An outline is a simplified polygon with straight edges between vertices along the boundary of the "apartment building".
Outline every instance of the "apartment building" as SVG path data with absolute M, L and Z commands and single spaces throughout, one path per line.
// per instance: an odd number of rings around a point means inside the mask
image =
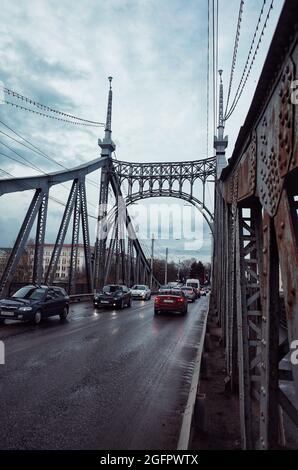
M 71 254 L 71 244 L 64 244 L 62 248 L 60 257 L 58 262 L 55 279 L 64 280 L 68 278 Z M 44 274 L 47 271 L 50 261 L 54 247 L 54 244 L 44 244 L 43 269 Z M 77 272 L 83 272 L 85 267 L 84 245 L 79 243 L 78 247 L 77 268 Z M 33 268 L 34 258 L 34 245 L 28 245 L 27 248 L 29 259 L 30 270 L 34 269 Z

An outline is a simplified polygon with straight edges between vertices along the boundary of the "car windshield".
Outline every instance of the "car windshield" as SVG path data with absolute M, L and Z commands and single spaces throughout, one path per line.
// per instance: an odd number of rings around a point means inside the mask
M 146 290 L 146 286 L 144 285 L 135 285 L 134 287 L 133 285 L 133 290 Z
M 189 286 L 196 288 L 198 287 L 198 283 L 188 283 L 188 287 Z
M 39 300 L 44 297 L 45 293 L 45 289 L 41 288 L 38 288 L 30 286 L 31 287 L 24 287 L 18 290 L 12 297 L 17 298 L 28 299 L 35 300 Z
M 177 295 L 181 296 L 183 295 L 183 291 L 180 289 L 166 288 L 168 289 L 162 289 L 162 294 L 165 295 Z
M 184 285 L 181 289 L 184 291 L 188 291 L 192 292 L 193 290 L 193 288 L 191 287 L 184 287 Z
M 103 293 L 112 293 L 117 292 L 122 290 L 121 286 L 117 285 L 108 285 L 110 286 L 105 286 L 103 289 Z

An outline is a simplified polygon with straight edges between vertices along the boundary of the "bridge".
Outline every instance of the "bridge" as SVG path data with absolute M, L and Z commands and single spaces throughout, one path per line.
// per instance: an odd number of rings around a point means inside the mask
M 90 304 L 76 304 L 72 307 L 74 322 L 60 330 L 56 324 L 49 322 L 48 332 L 44 326 L 39 337 L 34 328 L 10 326 L 10 330 L 1 327 L 1 338 L 7 338 L 8 355 L 24 354 L 29 367 L 23 374 L 13 358 L 11 367 L 16 371 L 14 392 L 8 400 L 11 406 L 17 406 L 24 426 L 26 437 L 18 435 L 17 446 L 25 439 L 25 447 L 42 448 L 58 421 L 39 403 L 39 410 L 45 413 L 45 433 L 34 418 L 34 432 L 31 439 L 25 423 L 26 414 L 17 404 L 16 386 L 23 390 L 22 377 L 31 380 L 44 397 L 47 379 L 52 387 L 55 374 L 63 374 L 63 363 L 56 370 L 50 365 L 52 344 L 57 341 L 58 347 L 52 354 L 59 356 L 65 353 L 68 370 L 61 387 L 71 391 L 71 403 L 75 407 L 77 397 L 91 432 L 83 436 L 80 444 L 72 429 L 69 436 L 70 445 L 95 448 L 98 443 L 96 418 L 84 401 L 90 404 L 88 394 L 94 399 L 93 390 L 101 394 L 94 411 L 104 421 L 99 433 L 103 445 L 142 448 L 141 436 L 146 434 L 150 448 L 165 445 L 172 449 L 177 443 L 171 435 L 179 432 L 181 420 L 177 413 L 177 403 L 183 394 L 189 393 L 194 370 L 188 371 L 189 364 L 194 364 L 197 352 L 201 350 L 210 317 L 214 319 L 221 330 L 226 363 L 226 388 L 239 398 L 241 445 L 243 449 L 273 449 L 287 446 L 284 437 L 285 415 L 298 428 L 298 367 L 289 358 L 298 341 L 298 176 L 297 111 L 298 21 L 295 2 L 286 1 L 247 116 L 238 136 L 233 153 L 227 164 L 225 157 L 227 139 L 224 135 L 223 84 L 220 80 L 218 133 L 214 140 L 215 156 L 192 161 L 148 163 L 126 162 L 113 158 L 116 146 L 112 139 L 112 115 L 113 91 L 110 77 L 104 137 L 98 140 L 101 157 L 77 167 L 39 176 L 0 179 L 0 195 L 33 190 L 32 200 L 20 228 L 0 281 L 0 295 L 6 297 L 35 223 L 36 230 L 32 273 L 28 273 L 28 282 L 53 284 L 68 229 L 72 227 L 70 266 L 68 276 L 68 294 L 83 298 L 83 292 L 77 292 L 76 283 L 79 236 L 81 230 L 83 241 L 88 296 L 99 290 L 108 282 L 113 262 L 115 266 L 115 282 L 128 284 L 146 283 L 156 292 L 160 284 L 154 273 L 152 261 L 144 252 L 130 213 L 130 205 L 140 200 L 157 197 L 172 197 L 188 202 L 200 211 L 209 227 L 213 242 L 212 271 L 212 291 L 208 300 L 202 299 L 199 307 L 191 307 L 191 313 L 200 312 L 200 316 L 191 316 L 184 324 L 178 319 L 180 347 L 174 340 L 175 325 L 151 318 L 152 303 L 135 305 L 122 316 L 104 310 L 96 314 Z M 67 182 L 72 183 L 47 270 L 43 271 L 43 264 L 49 199 L 55 186 Z M 130 435 L 127 423 L 134 412 L 141 418 L 140 402 L 132 400 L 134 379 L 138 390 L 142 359 L 146 373 L 154 368 L 153 389 L 163 397 L 159 405 L 151 406 L 145 396 L 146 383 L 142 382 L 141 399 L 146 407 L 141 411 L 154 429 L 150 434 L 143 419 L 139 427 L 139 434 Z M 95 245 L 91 246 L 86 186 L 86 178 L 99 168 L 101 172 L 99 185 L 97 226 Z M 90 367 L 85 376 L 88 386 L 77 389 L 66 381 L 76 381 L 76 372 L 73 367 L 65 336 L 69 337 L 79 368 Z M 72 423 L 77 433 L 82 425 L 77 418 L 70 419 L 69 404 L 64 396 L 56 407 L 48 397 L 45 401 L 58 414 L 65 409 L 65 422 Z M 183 381 L 178 394 L 171 395 L 171 385 L 166 386 L 162 380 L 163 372 L 172 384 L 174 372 L 179 374 L 179 363 Z M 116 419 L 115 409 L 120 413 L 119 432 L 111 436 L 108 429 L 109 419 Z M 205 188 L 210 181 L 214 183 L 214 207 L 207 207 Z M 165 419 L 167 414 L 171 424 L 166 434 L 161 431 L 162 422 L 156 424 L 150 412 Z M 49 368 L 49 377 L 39 369 L 42 358 L 37 355 L 40 344 Z M 60 422 L 61 447 L 66 449 L 68 429 Z M 177 362 L 169 371 L 160 357 L 164 354 L 168 362 L 172 353 Z M 106 367 L 115 368 L 108 384 Z M 44 384 L 39 386 L 34 377 L 34 369 Z M 130 358 L 135 347 L 141 359 Z M 120 344 L 113 351 L 112 335 Z M 185 405 L 180 414 L 184 419 L 188 411 Z M 122 381 L 126 389 L 115 393 Z M 127 411 L 119 409 L 127 398 Z M 149 362 L 145 353 L 145 346 L 152 356 Z M 51 436 L 50 446 L 54 448 L 58 445 Z M 139 342 L 133 344 L 133 335 L 140 336 Z M 103 414 L 99 406 L 113 411 Z M 54 397 L 59 401 L 57 389 L 53 388 Z M 190 342 L 196 342 L 198 347 L 191 349 Z M 198 392 L 201 385 L 199 379 L 195 385 Z M 189 359 L 183 348 L 191 350 Z M 5 383 L 9 388 L 9 376 L 5 376 Z M 163 437 L 157 444 L 156 433 Z M 6 446 L 14 447 L 7 437 Z M 200 190 L 194 190 L 196 183 L 200 183 Z M 103 389 L 97 388 L 101 379 Z M 30 348 L 34 351 L 31 363 Z M 151 337 L 146 327 L 153 331 Z M 3 417 L 9 428 L 8 419 Z

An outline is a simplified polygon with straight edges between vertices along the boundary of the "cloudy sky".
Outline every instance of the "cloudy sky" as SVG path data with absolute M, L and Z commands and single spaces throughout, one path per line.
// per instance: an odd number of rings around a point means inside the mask
M 89 119 L 101 121 L 105 120 L 108 85 L 107 77 L 112 74 L 114 95 L 113 112 L 113 138 L 117 146 L 116 153 L 118 159 L 130 161 L 175 161 L 201 159 L 213 155 L 212 101 L 210 107 L 209 139 L 207 145 L 206 130 L 207 0 L 84 0 L 80 2 L 65 0 L 31 0 L 14 2 L 1 0 L 0 79 L 6 87 L 65 112 Z M 1 104 L 0 109 L 0 120 L 66 167 L 71 167 L 100 156 L 97 139 L 104 134 L 101 128 L 82 128 L 44 118 Z M 237 108 L 226 124 L 226 133 L 230 136 L 227 157 L 231 155 L 239 127 L 244 120 L 284 1 L 276 0 L 250 78 Z M 219 67 L 224 70 L 224 85 L 228 85 L 239 4 L 239 0 L 219 1 Z M 20 154 L 45 172 L 57 170 L 58 166 L 20 146 L 1 133 L 0 138 L 0 168 L 16 176 L 38 174 L 34 170 L 9 159 L 7 155 L 21 161 Z M 26 193 L 0 197 L 0 246 L 10 246 L 16 237 L 18 228 L 32 195 Z M 263 0 L 245 0 L 239 48 L 232 92 L 232 98 L 241 76 Z M 51 200 L 47 242 L 53 242 L 63 208 Z M 194 252 L 200 259 L 207 260 L 210 253 L 210 230 L 204 224 L 198 250 Z M 182 243 L 159 240 L 160 255 L 169 243 L 172 258 L 184 256 Z M 94 216 L 98 193 L 94 186 L 88 185 L 89 210 Z M 52 194 L 65 202 L 67 196 L 67 188 L 55 188 Z M 207 197 L 212 204 L 212 188 L 208 188 Z M 0 122 L 0 131 L 12 134 Z M 94 233 L 94 219 L 90 219 L 92 236 Z M 95 173 L 91 179 L 98 182 L 99 174 Z M 266 1 L 265 14 L 270 2 Z M 7 173 L 1 173 L 0 177 L 7 177 Z M 18 155 L 4 145 L 9 145 Z

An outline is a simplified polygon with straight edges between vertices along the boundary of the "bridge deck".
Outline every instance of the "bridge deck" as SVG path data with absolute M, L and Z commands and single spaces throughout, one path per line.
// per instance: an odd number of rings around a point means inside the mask
M 176 449 L 183 413 L 187 401 L 195 357 L 202 328 L 203 311 L 206 307 L 206 297 L 189 306 L 187 317 L 173 316 L 153 316 L 153 302 L 134 301 L 132 307 L 121 311 L 99 310 L 97 315 L 89 303 L 71 305 L 72 315 L 67 323 L 61 325 L 55 317 L 45 321 L 39 327 L 12 323 L 0 327 L 0 335 L 6 345 L 6 365 L 2 372 L 0 387 L 2 402 L 6 404 L 0 410 L 0 448 L 9 449 Z

